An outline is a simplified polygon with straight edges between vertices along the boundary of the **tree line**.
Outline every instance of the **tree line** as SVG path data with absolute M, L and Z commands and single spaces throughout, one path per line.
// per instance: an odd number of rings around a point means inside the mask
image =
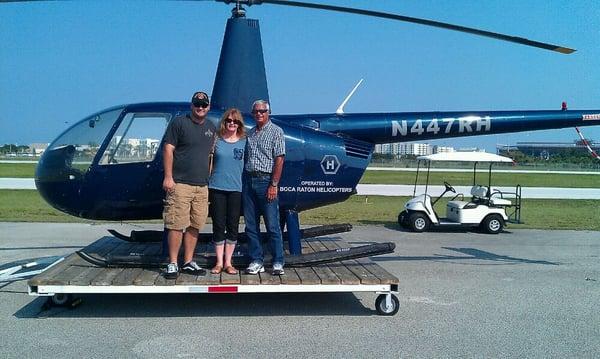
M 7 144 L 5 144 L 0 147 L 0 153 L 2 154 L 17 153 L 30 153 L 31 151 L 29 146 L 27 145 Z

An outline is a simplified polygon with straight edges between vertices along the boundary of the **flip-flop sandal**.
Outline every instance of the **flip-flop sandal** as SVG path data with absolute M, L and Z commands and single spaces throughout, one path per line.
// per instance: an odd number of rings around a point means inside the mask
M 217 265 L 215 266 L 211 269 L 211 273 L 214 274 L 220 274 L 222 272 L 223 268 L 222 266 Z
M 224 268 L 225 273 L 232 275 L 234 275 L 238 274 L 238 271 L 232 266 L 228 266 Z

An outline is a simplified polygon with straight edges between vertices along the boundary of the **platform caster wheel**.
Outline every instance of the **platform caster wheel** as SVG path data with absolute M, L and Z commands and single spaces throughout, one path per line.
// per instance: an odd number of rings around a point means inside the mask
M 60 294 L 56 294 L 51 297 L 50 298 L 50 302 L 52 306 L 56 306 L 63 307 L 69 306 L 72 301 L 73 301 L 73 297 L 72 294 L 58 293 Z
M 379 315 L 388 316 L 393 316 L 398 312 L 399 308 L 399 301 L 397 297 L 392 294 L 380 294 L 377 298 L 375 304 L 376 309 Z M 387 299 L 389 295 L 389 302 Z

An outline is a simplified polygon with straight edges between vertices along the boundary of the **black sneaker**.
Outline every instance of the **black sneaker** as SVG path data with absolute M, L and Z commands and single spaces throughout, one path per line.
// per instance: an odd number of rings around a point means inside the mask
M 179 271 L 178 266 L 176 263 L 169 263 L 165 272 L 164 273 L 164 277 L 167 279 L 176 279 Z
M 182 268 L 182 272 L 189 273 L 187 274 L 197 275 L 201 276 L 206 275 L 206 270 L 203 269 L 199 267 L 195 261 L 191 261 L 185 264 L 184 264 Z

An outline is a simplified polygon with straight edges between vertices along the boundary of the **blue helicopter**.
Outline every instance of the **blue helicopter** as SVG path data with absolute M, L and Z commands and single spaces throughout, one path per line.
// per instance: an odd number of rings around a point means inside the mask
M 344 113 L 285 115 L 272 113 L 271 120 L 284 129 L 287 150 L 282 179 L 279 184 L 280 206 L 286 220 L 289 235 L 300 234 L 298 212 L 344 201 L 356 192 L 356 187 L 370 161 L 376 144 L 572 127 L 600 125 L 600 110 L 563 110 L 553 111 L 480 111 L 432 112 Z M 163 190 L 162 137 L 169 120 L 189 110 L 189 102 L 157 102 L 116 106 L 96 113 L 74 124 L 53 141 L 40 159 L 35 176 L 35 182 L 39 192 L 47 202 L 60 211 L 86 219 L 119 221 L 157 219 L 161 218 L 164 194 Z M 264 4 L 285 5 L 356 14 L 419 24 L 488 37 L 566 54 L 573 53 L 573 49 L 512 36 L 445 23 L 375 11 L 294 1 L 258 0 L 216 0 L 234 6 L 227 23 L 211 99 L 210 121 L 217 122 L 227 108 L 236 107 L 245 112 L 244 119 L 249 128 L 256 124 L 249 113 L 252 102 L 258 99 L 269 99 L 258 19 L 247 18 L 244 6 Z

